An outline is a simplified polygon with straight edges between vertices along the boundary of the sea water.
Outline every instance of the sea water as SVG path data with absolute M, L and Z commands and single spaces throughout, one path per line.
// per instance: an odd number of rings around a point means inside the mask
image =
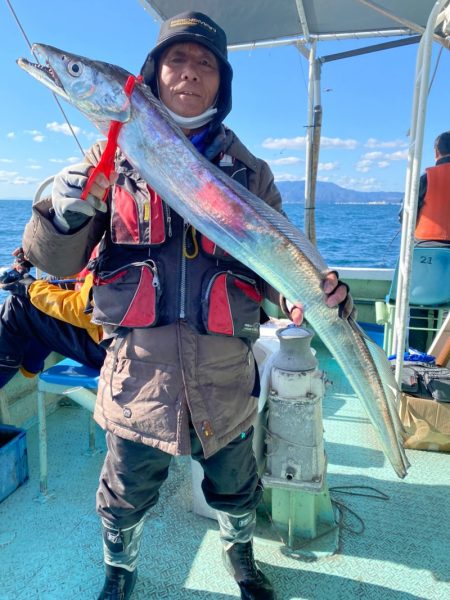
M 394 268 L 399 254 L 400 228 L 398 219 L 399 205 L 387 203 L 330 203 L 318 203 L 316 210 L 316 235 L 318 248 L 328 265 L 337 266 Z M 11 254 L 15 248 L 20 246 L 24 228 L 31 215 L 31 201 L 21 200 L 0 200 L 0 268 L 10 266 L 14 260 Z M 290 220 L 301 229 L 303 229 L 304 217 L 304 207 L 302 203 L 285 204 L 285 210 Z M 0 292 L 0 304 L 6 296 L 5 292 Z

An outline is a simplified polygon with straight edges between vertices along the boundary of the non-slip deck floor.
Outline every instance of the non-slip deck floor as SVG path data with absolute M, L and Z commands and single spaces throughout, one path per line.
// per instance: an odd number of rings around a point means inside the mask
M 282 543 L 276 541 L 276 535 L 255 538 L 255 552 L 260 565 L 273 582 L 280 600 L 410 600 L 414 599 L 445 600 L 450 597 L 450 455 L 416 451 L 407 451 L 412 466 L 406 480 L 399 480 L 383 456 L 363 410 L 335 363 L 321 345 L 315 344 L 319 351 L 320 366 L 332 381 L 324 403 L 324 423 L 328 469 L 327 481 L 333 497 L 343 505 L 340 532 L 340 551 L 334 555 L 311 562 L 285 556 Z M 87 413 L 78 407 L 62 407 L 48 417 L 50 498 L 43 503 L 39 498 L 38 443 L 36 426 L 27 431 L 30 480 L 0 504 L 0 600 L 95 600 L 103 582 L 102 551 L 99 523 L 95 511 L 95 491 L 104 454 L 86 455 L 88 440 Z M 163 489 L 159 504 L 152 511 L 146 524 L 139 564 L 139 579 L 133 596 L 134 600 L 229 600 L 239 597 L 238 588 L 222 567 L 216 522 L 192 513 L 191 473 L 189 459 L 183 458 L 173 462 L 169 479 Z M 103 432 L 97 430 L 97 445 L 104 450 Z M 367 497 L 382 493 L 387 499 Z M 342 494 L 343 488 L 353 494 Z

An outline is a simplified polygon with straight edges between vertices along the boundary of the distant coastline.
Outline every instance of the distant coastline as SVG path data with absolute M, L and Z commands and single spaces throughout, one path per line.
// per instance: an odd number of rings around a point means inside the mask
M 361 203 L 368 204 L 401 204 L 403 197 L 403 192 L 388 192 L 384 191 L 368 192 L 360 191 L 341 187 L 333 183 L 328 182 L 318 181 L 316 189 L 316 202 L 344 204 L 357 204 Z M 296 181 L 281 181 L 275 182 L 283 198 L 283 202 L 288 204 L 295 203 L 304 203 L 304 196 L 305 182 L 301 180 Z M 30 198 L 1 198 L 0 201 L 31 201 Z
M 341 187 L 333 183 L 318 181 L 316 189 L 316 203 L 353 204 L 401 204 L 403 197 L 403 192 L 388 192 L 384 191 L 370 192 L 360 191 Z M 305 181 L 281 181 L 276 184 L 283 198 L 283 202 L 287 204 L 304 202 Z

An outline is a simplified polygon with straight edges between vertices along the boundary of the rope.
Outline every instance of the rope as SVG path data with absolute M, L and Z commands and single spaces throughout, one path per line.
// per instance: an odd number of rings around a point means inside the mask
M 32 45 L 24 30 L 17 15 L 12 6 L 10 0 L 6 0 L 6 2 L 28 46 L 31 53 L 34 57 L 37 63 L 39 63 L 39 60 L 32 48 Z M 54 92 L 51 92 L 71 132 L 73 137 L 81 152 L 83 157 L 85 153 L 74 131 L 64 110 L 57 96 Z

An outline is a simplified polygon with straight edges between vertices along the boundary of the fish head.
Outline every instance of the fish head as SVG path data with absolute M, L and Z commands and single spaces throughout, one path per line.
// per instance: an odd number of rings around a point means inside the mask
M 130 73 L 120 67 L 60 50 L 54 47 L 42 44 L 33 44 L 32 49 L 33 54 L 39 62 L 33 63 L 24 58 L 18 58 L 17 64 L 36 79 L 45 85 L 53 92 L 71 103 L 102 129 L 102 123 L 113 120 L 123 122 L 129 121 L 131 111 L 129 98 L 125 92 L 124 87 Z

